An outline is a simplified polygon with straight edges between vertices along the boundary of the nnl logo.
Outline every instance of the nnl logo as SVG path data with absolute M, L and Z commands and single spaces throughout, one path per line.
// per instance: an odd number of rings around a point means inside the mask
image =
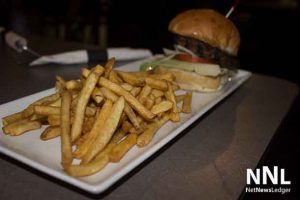
M 278 170 L 278 166 L 274 166 L 273 172 L 271 172 L 268 166 L 263 166 L 262 168 L 262 172 L 260 169 L 256 169 L 256 173 L 253 172 L 252 169 L 247 169 L 247 185 L 251 184 L 251 179 L 253 180 L 255 184 L 261 184 L 261 174 L 262 176 L 262 184 L 266 185 L 267 183 L 267 177 L 270 179 L 273 184 L 277 185 L 278 183 L 278 179 L 279 173 L 280 175 L 280 184 L 285 185 L 290 185 L 291 183 L 291 181 L 286 181 L 285 178 L 285 169 L 280 169 L 280 173 L 279 172 Z

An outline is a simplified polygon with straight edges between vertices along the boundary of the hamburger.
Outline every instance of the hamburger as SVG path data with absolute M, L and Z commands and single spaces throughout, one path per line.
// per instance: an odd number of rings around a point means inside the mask
M 239 68 L 239 62 L 237 58 L 237 55 L 240 43 L 240 37 L 239 32 L 233 23 L 223 15 L 211 9 L 192 9 L 179 14 L 170 21 L 168 29 L 173 35 L 175 43 L 174 45 L 175 50 L 164 49 L 165 57 L 149 62 L 142 64 L 141 68 L 142 70 L 153 69 L 153 73 L 173 73 L 177 82 L 182 89 L 204 92 L 219 90 L 225 84 L 228 79 L 228 69 L 233 70 Z

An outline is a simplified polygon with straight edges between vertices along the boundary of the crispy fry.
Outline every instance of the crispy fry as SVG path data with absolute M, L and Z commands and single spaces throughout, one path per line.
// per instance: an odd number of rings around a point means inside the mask
M 42 98 L 36 101 L 29 105 L 26 109 L 22 111 L 22 117 L 25 118 L 26 118 L 30 116 L 34 113 L 34 106 L 38 105 L 42 105 L 53 102 L 54 101 L 58 99 L 59 97 L 60 99 L 60 95 L 59 93 L 55 93 L 55 94 L 50 95 Z
M 79 138 L 81 133 L 83 121 L 84 119 L 84 110 L 85 110 L 90 97 L 92 92 L 93 91 L 100 76 L 104 71 L 103 67 L 99 66 L 98 67 L 98 68 L 93 69 L 93 70 L 89 75 L 84 86 L 83 87 L 78 97 L 78 100 L 76 108 L 74 120 L 71 131 L 71 137 L 72 141 L 74 141 L 78 138 Z
M 166 91 L 168 88 L 167 84 L 165 80 L 161 80 L 148 77 L 145 77 L 145 81 L 147 85 L 148 84 L 151 88 L 154 88 L 160 90 Z
M 122 130 L 126 133 L 133 127 L 131 123 L 127 121 L 124 121 L 121 127 Z
M 159 97 L 155 98 L 155 104 L 159 104 L 162 100 L 162 97 Z
M 108 100 L 107 99 L 104 104 L 94 124 L 92 129 L 88 134 L 86 140 L 80 145 L 76 147 L 78 148 L 74 151 L 73 155 L 77 158 L 81 158 L 86 153 L 88 149 L 92 144 L 96 138 L 99 133 L 100 130 L 104 128 L 105 122 L 108 117 L 110 112 L 113 105 L 112 101 Z
M 114 134 L 111 140 L 112 143 L 118 143 L 126 136 L 127 132 L 124 132 L 124 130 L 120 128 L 114 133 Z
M 94 101 L 98 104 L 100 104 L 103 100 L 103 98 L 104 100 L 103 95 L 100 89 L 100 88 L 96 87 L 93 91 L 92 93 L 92 97 Z
M 147 120 L 150 120 L 154 118 L 156 116 L 152 113 L 146 108 L 134 97 L 128 92 L 118 85 L 102 77 L 100 77 L 99 82 L 100 85 L 111 90 L 117 94 L 118 95 L 123 96 L 126 100 L 132 107 L 135 110 L 143 117 Z
M 95 121 L 95 118 L 93 117 L 86 117 L 84 121 L 82 129 L 82 134 L 84 134 L 80 137 L 82 137 L 91 131 L 92 128 Z
M 158 128 L 158 123 L 156 122 L 151 122 L 153 123 L 149 124 L 145 131 L 141 134 L 139 135 L 136 142 L 138 147 L 143 147 L 147 145 L 152 139 L 154 135 L 158 129 L 159 127 Z
M 138 86 L 141 87 L 145 85 L 145 81 L 144 79 L 134 75 L 134 74 L 127 72 L 125 72 L 117 71 L 117 73 L 123 80 L 123 81 L 128 83 L 134 86 Z
M 102 93 L 104 97 L 114 102 L 117 101 L 118 97 L 116 94 L 109 89 L 104 87 L 101 87 L 100 90 Z
M 40 121 L 40 122 L 44 121 L 44 118 L 45 120 L 47 116 L 36 114 L 34 114 L 30 116 L 29 119 L 31 121 Z
M 111 72 L 115 63 L 115 58 L 113 57 L 109 59 L 106 64 L 104 68 L 105 68 L 104 75 L 105 78 L 109 78 Z
M 41 105 L 38 105 L 34 106 L 34 113 L 40 115 L 48 116 L 49 115 L 59 115 L 60 113 L 60 109 L 59 107 L 47 106 Z
M 147 99 L 147 98 L 150 94 L 152 89 L 149 85 L 145 85 L 140 93 L 138 97 L 138 99 L 140 102 L 140 103 L 144 105 Z
M 72 154 L 72 146 L 71 141 L 70 128 L 71 124 L 70 123 L 70 119 L 71 115 L 70 114 L 71 98 L 71 94 L 67 91 L 63 91 L 62 94 L 62 102 L 60 119 L 61 123 L 60 127 L 61 139 L 61 163 L 64 168 L 72 164 L 72 159 L 73 161 Z
M 44 140 L 49 140 L 57 137 L 60 136 L 60 127 L 58 126 L 49 126 L 41 133 L 40 138 L 40 139 L 46 141 Z
M 5 126 L 9 124 L 13 123 L 22 119 L 22 112 L 17 112 L 19 113 L 15 113 L 2 118 L 3 127 L 4 126 Z
M 185 113 L 190 113 L 191 111 L 191 104 L 192 96 L 192 92 L 186 92 L 186 94 L 183 100 L 182 112 Z
M 136 141 L 138 147 L 143 147 L 150 143 L 152 140 L 154 136 L 158 129 L 164 125 L 169 119 L 169 115 L 165 115 L 159 120 L 152 123 L 148 125 L 147 129 L 142 134 L 138 136 L 137 141 L 137 143 Z
M 122 158 L 136 143 L 137 139 L 137 135 L 135 134 L 130 134 L 123 140 L 113 148 L 109 154 L 110 161 L 114 163 L 119 162 Z
M 77 177 L 88 176 L 96 173 L 105 167 L 109 162 L 109 154 L 111 150 L 115 145 L 116 144 L 108 144 L 102 152 L 100 152 L 92 162 L 85 164 L 75 165 L 71 165 L 65 169 L 67 173 L 71 175 L 72 176 Z
M 155 102 L 152 98 L 148 98 L 146 101 L 145 105 L 148 110 L 151 110 Z
M 127 102 L 125 102 L 125 104 L 124 111 L 128 118 L 136 129 L 139 129 L 140 127 L 138 119 L 135 113 Z
M 59 126 L 60 124 L 60 115 L 49 115 L 47 118 L 48 124 L 51 126 Z
M 8 126 L 3 127 L 3 132 L 12 136 L 17 136 L 22 134 L 28 131 L 35 130 L 35 129 L 39 129 L 41 127 L 41 123 L 38 121 L 30 121 L 27 119 L 22 119 L 24 120 L 17 121 L 13 123 L 6 125 Z
M 81 82 L 80 82 L 76 80 L 72 80 L 68 81 L 65 83 L 66 87 L 66 89 L 71 90 L 79 90 L 83 87 L 82 86 Z
M 156 89 L 153 89 L 151 93 L 153 96 L 157 98 L 157 97 L 161 97 L 164 96 L 164 92 L 160 90 Z
M 175 99 L 177 103 L 182 102 L 180 101 L 184 101 L 183 100 L 185 96 L 186 95 L 179 95 L 175 96 Z
M 48 104 L 48 106 L 59 107 L 61 106 L 61 98 L 58 98 L 58 99 Z
M 173 103 L 172 113 L 171 111 L 170 115 L 170 119 L 174 122 L 176 122 L 180 121 L 179 111 L 177 105 L 174 93 L 172 86 L 170 82 L 167 82 L 168 86 L 168 91 L 165 92 L 165 95 L 167 99 Z
M 89 76 L 90 72 L 90 70 L 86 68 L 82 68 L 81 71 L 81 75 L 85 78 L 87 78 Z
M 135 87 L 129 92 L 135 97 L 140 93 L 141 89 L 141 87 Z
M 119 85 L 127 91 L 130 92 L 133 88 L 133 86 L 127 83 L 122 83 Z
M 119 77 L 118 77 L 117 73 L 113 70 L 110 72 L 109 79 L 110 80 L 115 83 L 119 84 L 122 83 L 122 79 Z
M 85 155 L 83 156 L 82 160 L 82 164 L 90 162 L 101 150 L 103 150 L 110 140 L 113 134 L 117 128 L 120 118 L 124 108 L 125 102 L 123 97 L 120 97 L 113 106 L 110 113 L 105 122 L 105 126 L 100 130 L 97 137 L 89 148 L 89 149 Z
M 160 103 L 153 106 L 151 110 L 152 113 L 156 114 L 164 112 L 169 110 L 172 109 L 173 105 L 174 104 L 170 101 L 166 100 L 161 102 Z
M 65 87 L 66 83 L 66 82 L 61 76 L 57 75 L 56 76 L 56 83 L 55 87 L 58 92 L 62 91 Z

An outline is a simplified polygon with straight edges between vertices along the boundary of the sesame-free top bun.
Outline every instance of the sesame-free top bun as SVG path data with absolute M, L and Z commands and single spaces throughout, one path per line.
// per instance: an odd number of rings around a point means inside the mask
M 169 26 L 169 30 L 174 33 L 183 36 L 194 38 L 202 41 L 221 50 L 226 52 L 231 55 L 236 56 L 239 48 L 240 40 L 240 36 L 238 31 L 234 24 L 223 15 L 213 10 L 209 9 L 192 9 L 179 14 L 170 22 Z

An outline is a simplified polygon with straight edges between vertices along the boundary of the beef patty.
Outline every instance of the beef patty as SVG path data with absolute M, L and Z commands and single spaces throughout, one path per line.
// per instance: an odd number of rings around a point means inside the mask
M 227 53 L 202 41 L 193 38 L 182 36 L 175 34 L 175 40 L 176 44 L 178 44 L 190 50 L 194 53 L 200 57 L 208 59 L 209 61 L 213 63 L 218 64 L 223 68 L 233 69 L 238 69 L 239 67 L 239 62 L 237 57 L 235 56 L 230 55 Z

